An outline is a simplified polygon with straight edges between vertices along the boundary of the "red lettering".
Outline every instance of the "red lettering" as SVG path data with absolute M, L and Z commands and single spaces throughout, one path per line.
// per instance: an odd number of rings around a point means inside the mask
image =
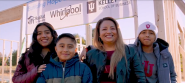
M 145 75 L 148 77 L 152 76 L 153 70 L 153 68 L 154 64 L 149 64 L 149 61 L 144 61 L 145 65 L 144 63 L 144 67 Z M 147 73 L 148 68 L 148 64 L 150 66 L 149 71 L 149 73 Z

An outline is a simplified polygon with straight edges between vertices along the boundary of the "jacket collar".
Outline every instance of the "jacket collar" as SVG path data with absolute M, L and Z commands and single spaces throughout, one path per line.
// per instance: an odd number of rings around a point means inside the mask
M 167 58 L 171 55 L 168 50 L 169 44 L 165 41 L 159 38 L 158 38 L 156 42 L 154 42 L 154 53 L 158 59 L 159 58 L 161 54 L 164 58 Z M 143 54 L 142 45 L 139 39 L 140 38 L 137 38 L 134 43 L 134 44 L 137 48 L 137 50 L 140 56 L 141 55 Z
M 77 53 L 74 57 L 69 60 L 66 61 L 66 63 L 65 67 L 70 67 L 75 64 L 75 63 L 79 61 L 79 58 Z M 50 60 L 51 63 L 59 67 L 62 67 L 61 63 L 62 64 L 65 62 L 59 62 L 59 60 L 58 56 L 52 58 L 53 55 L 56 55 L 54 54 L 52 54 Z

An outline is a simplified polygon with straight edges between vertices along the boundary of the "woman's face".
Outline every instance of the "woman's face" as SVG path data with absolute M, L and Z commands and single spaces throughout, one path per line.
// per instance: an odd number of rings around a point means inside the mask
M 65 38 L 61 38 L 57 43 L 55 49 L 56 52 L 58 57 L 59 57 L 60 62 L 66 62 L 66 61 L 71 59 L 73 56 L 74 58 L 76 46 L 75 42 L 71 39 L 67 37 L 63 37 Z
M 104 21 L 100 24 L 99 33 L 101 34 L 99 36 L 103 42 L 104 43 L 115 43 L 115 42 L 117 38 L 117 34 L 118 36 L 116 26 L 113 22 L 109 20 L 106 20 Z
M 43 25 L 41 27 L 40 25 L 37 29 L 37 40 L 39 44 L 43 47 L 46 47 L 51 44 L 51 43 L 53 39 L 51 32 L 48 27 L 47 27 Z

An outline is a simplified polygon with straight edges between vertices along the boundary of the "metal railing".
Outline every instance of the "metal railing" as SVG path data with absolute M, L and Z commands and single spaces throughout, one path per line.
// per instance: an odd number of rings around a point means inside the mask
M 12 83 L 12 79 L 11 81 L 12 77 L 12 76 L 14 72 L 12 72 L 12 60 L 13 46 L 13 42 L 17 43 L 17 56 L 16 65 L 18 63 L 19 57 L 19 45 L 20 45 L 19 41 L 10 40 L 4 39 L 0 39 L 0 41 L 3 41 L 3 47 L 2 45 L 3 49 L 2 57 L 1 56 L 0 58 L 2 58 L 2 62 L 2 66 L 0 66 L 1 75 L 0 76 L 0 82 L 3 83 L 8 83 L 6 82 L 11 83 Z M 10 52 L 8 56 L 9 57 L 5 56 L 5 44 L 6 42 L 10 42 Z M 9 61 L 9 66 L 7 66 L 7 63 L 5 62 Z M 15 67 L 14 68 L 15 70 Z

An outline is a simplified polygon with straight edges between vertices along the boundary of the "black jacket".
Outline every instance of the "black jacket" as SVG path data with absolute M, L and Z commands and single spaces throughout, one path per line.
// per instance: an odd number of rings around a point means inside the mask
M 137 83 L 146 83 L 146 79 L 145 77 L 144 70 L 141 63 L 140 64 L 140 60 L 137 54 L 134 49 L 135 48 L 128 47 L 130 46 L 125 45 L 125 48 L 127 60 L 127 64 L 126 63 L 124 56 L 119 63 L 118 61 L 118 63 L 116 67 L 116 79 L 117 83 L 128 83 L 132 82 L 129 80 L 137 80 Z M 90 68 L 92 72 L 93 76 L 93 83 L 100 83 L 101 76 L 104 70 L 106 62 L 107 55 L 106 52 L 103 52 L 97 49 L 93 49 L 93 50 L 88 51 L 86 58 L 84 61 L 84 63 L 86 63 Z M 131 73 L 137 77 L 132 79 L 132 75 L 130 75 Z M 127 65 L 127 67 L 125 66 Z

